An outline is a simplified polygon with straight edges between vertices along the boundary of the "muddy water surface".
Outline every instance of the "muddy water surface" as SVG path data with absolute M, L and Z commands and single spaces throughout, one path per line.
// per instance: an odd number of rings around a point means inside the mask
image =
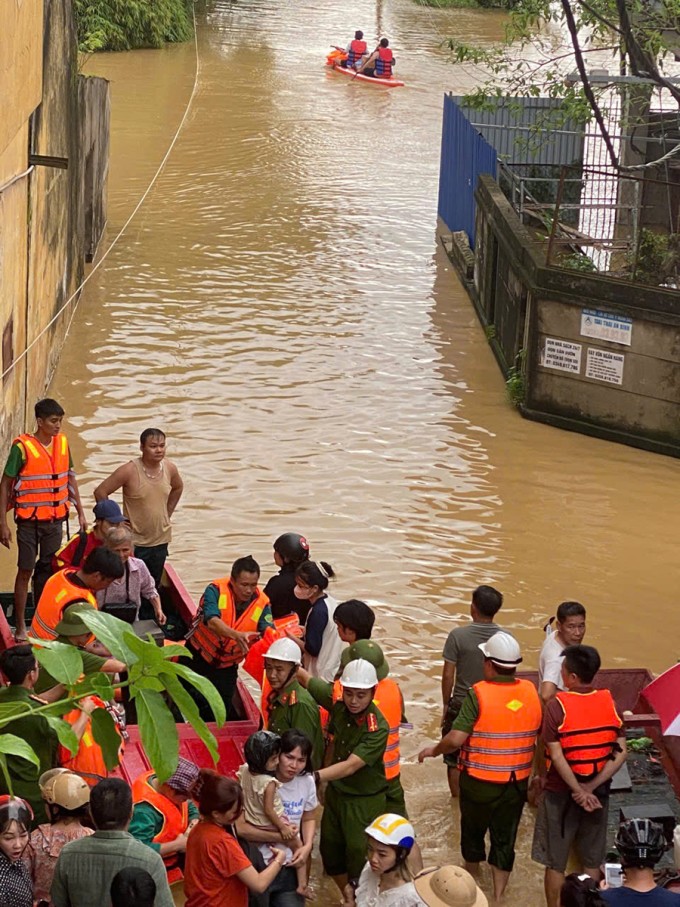
M 589 607 L 588 640 L 601 648 L 606 663 L 664 668 L 676 659 L 674 594 L 679 584 L 675 541 L 680 528 L 674 488 L 680 465 L 674 461 L 522 421 L 506 402 L 501 377 L 465 294 L 435 241 L 436 205 L 442 95 L 471 89 L 480 73 L 448 64 L 441 42 L 448 33 L 484 45 L 500 38 L 504 18 L 497 13 L 428 10 L 406 1 L 337 3 L 239 1 L 210 3 L 198 19 L 199 85 L 194 105 L 165 171 L 136 219 L 89 287 L 70 334 L 52 390 L 68 407 L 70 431 L 86 494 L 114 467 L 135 454 L 138 433 L 152 423 L 164 427 L 187 488 L 176 517 L 172 559 L 195 594 L 239 555 L 252 552 L 270 575 L 272 538 L 291 528 L 308 534 L 314 554 L 337 568 L 336 598 L 364 597 L 378 610 L 378 633 L 406 696 L 416 730 L 405 734 L 406 782 L 413 815 L 428 860 L 457 859 L 458 836 L 440 765 L 412 765 L 419 743 L 435 735 L 439 714 L 440 655 L 446 633 L 466 619 L 472 587 L 490 581 L 506 595 L 502 619 L 521 639 L 528 666 L 535 666 L 544 619 L 563 598 L 578 598 Z M 90 59 L 89 70 L 111 78 L 113 125 L 108 239 L 116 233 L 150 179 L 182 115 L 194 78 L 194 48 L 187 46 Z M 389 35 L 407 88 L 386 93 L 325 73 L 322 62 L 331 43 L 345 43 L 358 26 L 372 43 L 378 31 Z M 510 903 L 539 902 L 539 873 L 527 858 L 532 818 L 527 814 L 520 839 L 521 869 L 513 879 Z

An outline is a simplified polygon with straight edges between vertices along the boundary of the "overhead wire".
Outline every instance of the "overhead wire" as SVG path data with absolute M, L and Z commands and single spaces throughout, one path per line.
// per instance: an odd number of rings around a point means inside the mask
M 171 141 L 160 163 L 151 180 L 129 216 L 104 252 L 71 295 L 60 307 L 51 319 L 2 373 L 0 377 L 4 380 L 7 375 L 27 356 L 30 351 L 75 300 L 64 336 L 65 341 L 76 313 L 82 290 L 92 278 L 118 243 L 142 206 L 153 188 L 165 166 L 172 152 L 187 119 L 198 90 L 200 73 L 200 60 L 198 45 L 195 8 L 195 3 L 192 8 L 194 36 L 195 70 L 192 90 L 182 117 Z

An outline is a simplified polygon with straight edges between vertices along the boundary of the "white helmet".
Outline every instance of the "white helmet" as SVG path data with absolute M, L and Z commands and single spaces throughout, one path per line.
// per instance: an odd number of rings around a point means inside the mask
M 347 664 L 340 678 L 341 686 L 356 689 L 369 689 L 377 686 L 378 682 L 375 666 L 365 659 L 355 659 Z
M 391 813 L 378 816 L 365 830 L 366 834 L 379 842 L 396 847 L 412 848 L 415 841 L 415 832 L 413 826 L 404 817 Z
M 486 658 L 490 659 L 495 664 L 501 667 L 513 667 L 522 662 L 521 650 L 518 643 L 514 637 L 507 633 L 503 632 L 498 632 L 484 643 L 480 643 L 478 647 Z
M 264 658 L 276 659 L 281 661 L 293 663 L 297 665 L 301 664 L 301 649 L 294 641 L 288 638 L 276 639 L 265 653 Z

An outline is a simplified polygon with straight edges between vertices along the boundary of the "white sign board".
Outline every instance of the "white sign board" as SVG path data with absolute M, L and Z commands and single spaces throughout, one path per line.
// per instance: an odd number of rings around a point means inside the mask
M 601 349 L 588 348 L 585 377 L 613 384 L 622 385 L 623 381 L 624 355 Z
M 576 374 L 580 374 L 582 345 L 566 341 L 546 337 L 544 347 L 542 352 L 540 364 L 544 367 L 568 372 Z
M 630 346 L 632 339 L 632 319 L 622 316 L 612 314 L 597 310 L 582 309 L 580 335 L 596 339 L 604 340 Z

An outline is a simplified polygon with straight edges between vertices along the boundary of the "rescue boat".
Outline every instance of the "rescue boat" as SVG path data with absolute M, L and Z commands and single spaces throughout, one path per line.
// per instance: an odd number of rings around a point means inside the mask
M 351 69 L 341 67 L 341 61 L 347 58 L 347 54 L 343 51 L 337 49 L 328 54 L 326 61 L 326 66 L 336 73 L 347 77 L 351 80 L 375 86 L 388 88 L 403 87 L 405 83 L 392 77 L 388 78 L 383 78 L 368 76 Z

